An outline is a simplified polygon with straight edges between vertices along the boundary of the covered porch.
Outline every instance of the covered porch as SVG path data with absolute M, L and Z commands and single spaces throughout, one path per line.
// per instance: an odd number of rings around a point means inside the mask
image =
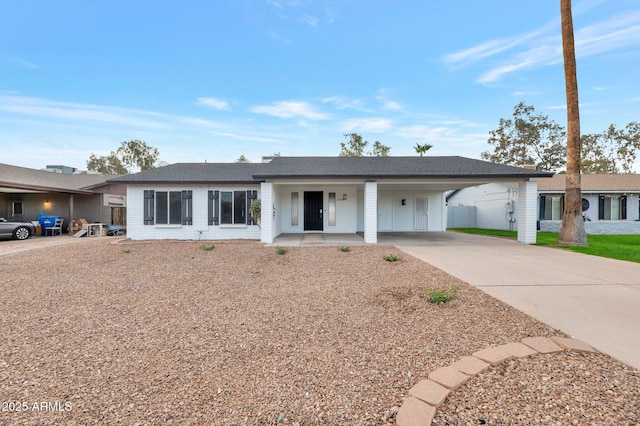
M 268 244 L 291 245 L 338 245 L 377 244 L 386 235 L 400 232 L 411 233 L 435 233 L 447 231 L 447 219 L 445 194 L 451 190 L 487 183 L 487 179 L 458 179 L 449 180 L 409 179 L 402 180 L 394 179 L 365 181 L 361 180 L 341 181 L 336 180 L 314 181 L 266 181 L 261 184 L 262 219 L 261 224 L 261 241 Z M 519 220 L 517 224 L 518 241 L 530 245 L 536 242 L 537 185 L 535 181 L 524 180 L 519 182 L 517 209 Z

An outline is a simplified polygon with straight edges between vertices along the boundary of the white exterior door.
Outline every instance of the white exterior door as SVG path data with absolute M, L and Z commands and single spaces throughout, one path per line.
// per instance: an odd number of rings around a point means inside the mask
M 415 201 L 414 230 L 428 230 L 429 216 L 429 197 L 416 197 Z
M 393 198 L 389 196 L 381 196 L 378 200 L 378 227 L 379 231 L 393 231 Z

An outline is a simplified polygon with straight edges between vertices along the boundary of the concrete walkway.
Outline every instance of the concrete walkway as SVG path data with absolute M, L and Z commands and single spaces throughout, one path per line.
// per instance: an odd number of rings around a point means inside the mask
M 640 370 L 640 264 L 580 254 L 554 248 L 525 245 L 512 240 L 447 232 L 418 236 L 388 235 L 379 237 L 379 243 L 392 244 L 401 250 L 463 280 L 500 300 L 573 337 L 587 343 L 597 350 Z

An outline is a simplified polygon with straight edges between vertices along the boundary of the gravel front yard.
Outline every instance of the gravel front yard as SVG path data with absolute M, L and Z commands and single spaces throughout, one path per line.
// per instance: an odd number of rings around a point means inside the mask
M 259 243 L 219 242 L 210 252 L 202 249 L 203 242 L 164 242 L 113 244 L 114 239 L 98 239 L 94 242 L 61 246 L 0 257 L 0 329 L 0 394 L 3 403 L 0 424 L 167 424 L 258 425 L 287 424 L 368 425 L 393 423 L 393 407 L 399 407 L 411 387 L 433 370 L 478 350 L 532 336 L 550 336 L 562 334 L 456 279 L 389 246 L 355 247 L 344 253 L 336 247 L 293 247 L 283 255 Z M 566 405 L 583 410 L 595 424 L 638 424 L 640 374 L 602 354 L 539 356 L 492 369 L 450 396 L 436 420 L 438 424 L 478 424 L 480 417 L 493 424 L 527 424 L 564 424 Z M 425 301 L 425 292 L 433 287 L 448 288 L 459 286 L 456 300 L 438 307 Z M 547 388 L 523 404 L 521 400 L 523 381 Z M 557 398 L 571 389 L 564 403 L 546 404 L 534 398 Z M 394 253 L 401 260 L 387 263 L 382 255 Z M 579 366 L 596 366 L 588 374 Z M 502 415 L 505 408 L 521 416 Z

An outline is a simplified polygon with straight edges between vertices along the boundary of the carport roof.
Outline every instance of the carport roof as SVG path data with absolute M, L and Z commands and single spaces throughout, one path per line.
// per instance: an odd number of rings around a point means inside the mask
M 0 192 L 20 191 L 43 192 L 62 192 L 69 193 L 90 194 L 94 192 L 91 189 L 106 183 L 107 179 L 114 177 L 110 175 L 92 174 L 63 174 L 45 171 L 4 164 L 0 164 Z
M 506 179 L 525 180 L 535 177 L 550 177 L 552 173 L 497 164 L 458 156 L 420 157 L 276 157 L 267 163 L 179 163 L 113 179 L 109 182 L 146 184 L 157 183 L 252 183 L 276 179 L 290 180 L 295 179 L 454 179 Z

